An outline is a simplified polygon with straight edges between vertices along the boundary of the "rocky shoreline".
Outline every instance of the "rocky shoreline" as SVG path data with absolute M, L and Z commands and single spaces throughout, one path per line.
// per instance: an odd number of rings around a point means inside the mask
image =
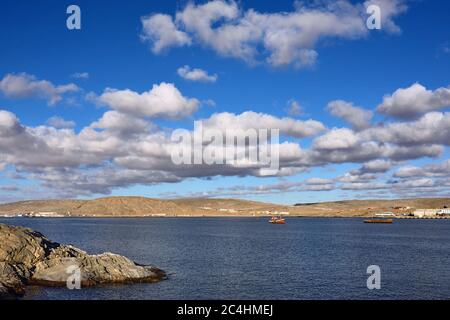
M 166 273 L 162 270 L 155 267 L 138 264 L 125 257 L 108 252 L 97 255 L 89 255 L 84 251 L 69 245 L 60 244 L 50 240 L 40 233 L 27 228 L 10 226 L 0 223 L 0 299 L 21 296 L 25 294 L 27 285 L 58 286 L 66 286 L 69 276 L 73 276 L 73 272 L 77 272 L 82 287 L 93 286 L 101 284 L 156 282 L 166 279 Z

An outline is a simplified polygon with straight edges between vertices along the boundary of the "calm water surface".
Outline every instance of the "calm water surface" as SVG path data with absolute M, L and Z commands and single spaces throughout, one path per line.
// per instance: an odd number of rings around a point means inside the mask
M 120 218 L 113 219 L 81 218 L 50 219 L 40 218 L 1 218 L 0 223 L 30 227 L 43 233 L 53 240 L 61 243 L 72 244 L 91 253 L 110 251 L 124 255 L 139 263 L 155 265 L 165 270 L 170 275 L 168 280 L 155 284 L 117 285 L 74 290 L 30 287 L 25 299 L 446 299 L 450 298 L 450 220 L 400 220 L 391 225 L 363 224 L 361 219 L 308 218 L 289 218 L 286 225 L 272 225 L 264 218 Z M 366 270 L 369 265 L 380 265 L 382 273 L 380 290 L 368 290 L 366 286 L 367 275 Z

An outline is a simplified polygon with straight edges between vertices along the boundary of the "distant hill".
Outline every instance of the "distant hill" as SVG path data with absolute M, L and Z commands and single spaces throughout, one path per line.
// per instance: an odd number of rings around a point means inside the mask
M 0 215 L 16 215 L 20 214 L 78 216 L 130 217 L 137 216 L 264 216 L 274 214 L 289 213 L 290 216 L 336 216 L 340 217 L 363 216 L 368 216 L 385 211 L 402 212 L 412 211 L 416 208 L 441 208 L 445 206 L 450 207 L 450 198 L 432 198 L 389 200 L 357 200 L 317 203 L 297 204 L 293 206 L 288 206 L 252 201 L 233 199 L 216 199 L 190 198 L 169 200 L 140 197 L 108 197 L 91 200 L 46 200 L 24 201 L 0 205 Z
M 297 213 L 303 215 L 326 216 L 370 216 L 376 213 L 386 212 L 387 211 L 395 213 L 403 213 L 412 212 L 416 209 L 423 209 L 428 208 L 433 209 L 437 209 L 445 207 L 450 207 L 450 198 L 417 198 L 413 199 L 376 200 L 351 200 L 331 202 L 297 204 L 295 205 Z
M 0 214 L 5 215 L 32 214 L 53 214 L 68 216 L 154 216 L 162 215 L 171 216 L 201 216 L 205 215 L 212 216 L 219 215 L 223 216 L 230 215 L 249 215 L 258 214 L 259 211 L 276 211 L 282 209 L 286 211 L 287 206 L 282 206 L 251 201 L 230 199 L 188 199 L 166 200 L 141 197 L 108 197 L 91 200 L 46 200 L 24 201 L 0 205 Z

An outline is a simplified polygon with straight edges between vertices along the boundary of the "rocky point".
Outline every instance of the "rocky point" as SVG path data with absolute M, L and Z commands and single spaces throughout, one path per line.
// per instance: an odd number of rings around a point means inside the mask
M 166 275 L 164 271 L 152 266 L 138 264 L 125 257 L 108 252 L 97 255 L 91 255 L 73 246 L 60 244 L 50 240 L 40 233 L 27 228 L 10 226 L 0 223 L 0 298 L 25 295 L 26 284 L 53 286 L 65 286 L 68 278 L 68 268 L 75 266 L 80 272 L 80 282 L 82 286 L 92 286 L 97 284 L 118 283 L 155 282 L 165 279 Z

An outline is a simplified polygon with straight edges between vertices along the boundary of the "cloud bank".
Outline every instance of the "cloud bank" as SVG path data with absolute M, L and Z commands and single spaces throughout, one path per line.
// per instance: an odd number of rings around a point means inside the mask
M 400 28 L 394 22 L 394 18 L 406 10 L 406 5 L 401 0 L 373 0 L 360 4 L 353 4 L 348 1 L 327 2 L 323 6 L 307 5 L 302 2 L 297 2 L 294 10 L 289 12 L 267 13 L 258 12 L 253 9 L 245 9 L 234 1 L 216 0 L 201 4 L 188 3 L 184 8 L 176 12 L 174 16 L 158 13 L 143 17 L 141 39 L 150 45 L 153 53 L 158 54 L 175 47 L 199 45 L 211 49 L 221 56 L 232 57 L 251 63 L 263 60 L 274 67 L 292 65 L 299 68 L 315 64 L 318 56 L 317 47 L 322 40 L 329 39 L 341 39 L 350 40 L 362 38 L 368 35 L 368 30 L 366 26 L 366 6 L 373 4 L 380 6 L 382 14 L 382 29 L 388 33 L 400 33 Z

